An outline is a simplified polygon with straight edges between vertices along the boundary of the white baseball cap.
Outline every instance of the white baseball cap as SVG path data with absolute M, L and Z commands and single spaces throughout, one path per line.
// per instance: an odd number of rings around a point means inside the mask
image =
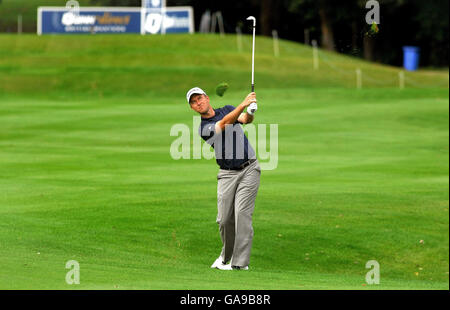
M 195 87 L 193 88 L 188 91 L 186 97 L 189 104 L 190 100 L 190 97 L 195 94 L 201 94 L 206 95 L 206 94 L 202 89 L 198 87 Z

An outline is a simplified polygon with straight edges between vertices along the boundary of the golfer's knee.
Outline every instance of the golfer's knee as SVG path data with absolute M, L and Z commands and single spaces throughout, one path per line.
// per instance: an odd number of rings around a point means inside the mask
M 254 206 L 248 206 L 250 207 L 243 208 L 236 213 L 238 213 L 237 216 L 238 219 L 245 220 L 251 222 L 252 220 L 252 218 Z
M 217 219 L 216 221 L 219 226 L 219 227 L 223 228 L 228 227 L 234 225 L 234 221 L 231 219 Z

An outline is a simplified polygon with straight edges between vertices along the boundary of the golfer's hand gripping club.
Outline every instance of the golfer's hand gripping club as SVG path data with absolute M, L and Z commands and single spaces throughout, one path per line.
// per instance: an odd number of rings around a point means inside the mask
M 257 108 L 257 104 L 256 102 L 252 102 L 248 107 L 247 109 L 247 113 L 251 115 L 255 115 L 254 114 L 257 110 L 258 106 Z
M 251 92 L 251 93 L 247 95 L 247 96 L 241 104 L 241 107 L 242 105 L 244 109 L 245 108 L 249 107 L 252 103 L 256 103 L 257 102 L 256 98 L 256 94 L 255 92 Z
M 253 116 L 257 109 L 257 104 L 256 93 L 252 92 L 245 98 L 241 105 L 245 108 L 247 108 L 247 112 L 248 114 Z

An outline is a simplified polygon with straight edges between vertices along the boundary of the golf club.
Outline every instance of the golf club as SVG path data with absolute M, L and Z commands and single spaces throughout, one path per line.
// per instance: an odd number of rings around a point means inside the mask
M 255 32 L 256 22 L 256 18 L 252 16 L 250 16 L 246 19 L 249 20 L 253 20 L 253 35 L 252 52 L 252 77 L 251 86 L 251 90 L 253 93 L 255 89 L 254 86 L 254 61 L 255 43 Z

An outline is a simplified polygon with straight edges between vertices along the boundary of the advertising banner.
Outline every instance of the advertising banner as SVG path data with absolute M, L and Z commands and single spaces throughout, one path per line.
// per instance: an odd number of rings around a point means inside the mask
M 141 33 L 141 8 L 118 8 L 98 7 L 88 7 L 73 9 L 62 7 L 38 7 L 38 25 L 37 30 L 38 34 L 78 33 Z
M 166 7 L 166 0 L 142 0 L 142 7 L 148 9 L 158 9 L 160 10 Z
M 177 33 L 194 33 L 193 11 L 191 7 L 163 7 L 159 9 L 155 8 L 148 9 L 144 7 L 78 7 L 74 8 L 64 7 L 38 7 L 38 20 L 37 31 L 38 35 L 47 34 L 114 33 L 129 33 L 152 34 Z
M 153 9 L 149 10 L 143 10 L 142 27 L 142 34 L 184 33 L 193 33 L 194 31 L 193 12 L 192 7 L 167 7 L 159 11 Z

